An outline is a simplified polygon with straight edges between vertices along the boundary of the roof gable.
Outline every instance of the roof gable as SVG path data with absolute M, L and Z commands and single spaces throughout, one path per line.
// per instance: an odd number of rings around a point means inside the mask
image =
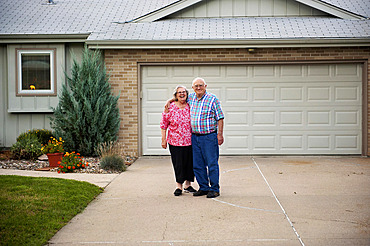
M 341 7 L 337 4 L 334 5 L 332 2 L 342 2 L 338 0 L 328 0 L 324 1 L 318 0 L 272 0 L 268 1 L 258 0 L 179 0 L 163 8 L 132 20 L 133 23 L 152 22 L 161 19 L 200 18 L 224 18 L 247 17 L 307 17 L 330 16 L 345 19 L 363 19 L 364 17 Z
M 328 14 L 316 9 L 300 3 L 294 0 L 273 0 L 269 1 L 253 0 L 205 0 L 200 3 L 177 12 L 167 17 L 168 19 L 189 18 L 224 18 L 247 17 L 309 17 L 328 16 Z

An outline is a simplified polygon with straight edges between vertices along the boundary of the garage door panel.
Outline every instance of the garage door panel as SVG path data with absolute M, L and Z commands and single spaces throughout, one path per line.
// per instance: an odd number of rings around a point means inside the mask
M 318 111 L 314 110 L 312 111 L 308 111 L 307 114 L 307 125 L 308 127 L 313 126 L 329 126 L 333 125 L 331 123 L 332 119 L 330 110 L 322 110 Z
M 145 95 L 147 99 L 146 101 L 147 103 L 160 102 L 166 101 L 166 97 L 169 93 L 168 94 L 169 90 L 167 89 L 163 89 L 147 88 L 145 91 Z M 168 100 L 168 97 L 167 98 Z
M 351 101 L 354 102 L 360 102 L 361 98 L 360 95 L 360 85 L 357 86 L 342 86 L 340 87 L 336 86 L 334 92 L 335 90 L 335 101 L 338 102 L 342 102 L 342 101 L 346 102 L 346 103 Z
M 281 135 L 280 138 L 280 142 L 281 150 L 290 151 L 290 150 L 299 151 L 303 151 L 304 149 L 304 137 L 301 135 L 296 135 L 292 134 L 294 135 Z
M 266 133 L 260 134 L 262 135 L 254 134 L 252 137 L 253 142 L 252 145 L 252 150 L 263 150 L 271 152 L 276 152 L 277 150 L 277 148 L 276 135 L 274 134 L 267 135 Z
M 179 79 L 187 78 L 191 73 L 191 75 L 194 74 L 194 67 L 190 66 L 176 66 L 172 68 L 173 72 L 173 77 L 176 78 L 181 78 Z
M 167 67 L 157 66 L 149 66 L 151 67 L 147 67 L 146 72 L 146 77 L 167 77 L 169 69 Z
M 330 102 L 332 97 L 332 88 L 329 86 L 323 86 L 319 87 L 315 86 L 308 86 L 307 89 L 307 101 L 310 102 L 321 102 L 319 103 L 326 102 Z
M 142 144 L 144 149 L 145 146 L 145 148 L 147 153 L 145 154 L 150 155 L 168 155 L 169 153 L 168 147 L 167 149 L 163 149 L 161 146 L 161 137 L 162 136 L 158 135 L 158 131 L 148 131 L 145 140 L 144 138 Z
M 331 133 L 319 131 L 313 134 L 310 132 L 304 131 L 299 136 L 296 132 L 270 135 L 263 131 L 248 132 L 240 132 L 240 135 L 236 135 L 239 133 L 233 133 L 225 137 L 225 143 L 221 148 L 220 154 L 303 154 L 327 154 L 328 150 L 332 154 L 343 154 L 344 151 L 347 154 L 357 154 L 361 149 L 361 137 L 358 133 L 348 134 L 343 134 L 336 132 L 331 132 Z
M 252 122 L 252 126 L 267 126 L 269 127 L 278 125 L 277 124 L 277 120 L 275 115 L 276 115 L 274 111 L 258 111 L 256 112 L 252 112 L 252 117 L 253 121 Z
M 304 99 L 303 92 L 303 88 L 301 87 L 281 87 L 280 90 L 280 102 L 286 103 L 287 102 L 302 103 Z
M 191 91 L 191 82 L 194 77 L 204 77 L 208 85 L 208 91 L 217 95 L 221 102 L 225 116 L 224 135 L 225 141 L 220 150 L 220 154 L 361 154 L 362 132 L 362 83 L 361 64 L 298 64 L 296 65 L 235 65 L 165 66 L 156 66 L 156 69 L 146 70 L 152 66 L 143 67 L 142 76 L 143 81 L 142 90 L 142 142 L 143 154 L 169 154 L 168 150 L 163 150 L 160 145 L 160 133 L 159 124 L 165 101 L 172 96 L 172 92 L 177 84 L 183 84 Z
M 222 72 L 222 67 L 218 66 L 200 66 L 199 71 L 199 77 L 206 77 L 210 78 L 214 77 L 219 78 Z
M 358 65 L 356 64 L 339 64 L 335 65 L 335 76 L 340 77 L 351 77 L 351 78 L 355 77 L 359 77 L 361 76 L 361 72 Z
M 280 111 L 280 123 L 279 125 L 283 127 L 285 126 L 288 127 L 292 127 L 294 126 L 299 127 L 303 127 L 304 120 L 304 115 L 302 111 Z
M 268 78 L 277 76 L 275 71 L 275 66 L 269 65 L 262 65 L 260 66 L 252 66 L 252 78 L 260 78 L 258 79 L 264 78 Z
M 232 150 L 235 151 L 247 151 L 249 147 L 248 140 L 249 142 L 249 137 L 244 134 L 242 135 L 234 134 L 236 135 L 230 134 L 226 136 L 224 140 L 225 140 L 225 150 L 228 151 Z
M 344 110 L 342 111 L 335 111 L 335 119 L 334 121 L 336 126 L 343 127 L 343 126 L 356 127 L 360 127 L 361 122 L 360 121 L 360 111 L 358 110 Z
M 143 121 L 144 119 L 146 123 L 147 121 L 147 127 L 154 127 L 158 128 L 158 122 L 162 121 L 161 120 L 162 114 L 163 113 L 158 111 L 156 112 L 150 111 L 152 112 L 146 112 L 144 116 L 143 114 Z
M 360 137 L 357 135 L 336 135 L 335 138 L 335 149 L 340 150 L 358 150 L 360 147 Z
M 297 77 L 303 77 L 304 75 L 304 69 L 306 68 L 300 65 L 292 65 L 290 66 L 279 66 L 280 68 L 280 76 L 283 77 L 290 77 L 292 76 L 296 78 Z
M 241 112 L 232 112 L 228 111 L 224 113 L 225 117 L 227 120 L 227 126 L 231 128 L 232 127 L 241 127 L 243 128 L 249 126 L 248 119 L 248 112 L 243 111 Z
M 325 78 L 330 76 L 333 73 L 331 72 L 334 67 L 333 65 L 320 64 L 318 65 L 308 65 L 307 68 L 307 76 L 310 77 L 314 77 L 316 80 L 318 76 L 319 77 Z
M 240 66 L 234 65 L 236 66 L 226 66 L 225 69 L 226 69 L 225 74 L 227 77 L 228 78 L 238 78 L 245 79 L 248 75 L 248 67 L 243 65 L 244 66 Z
M 252 98 L 253 102 L 275 102 L 277 101 L 276 92 L 276 88 L 272 87 L 255 87 L 253 88 L 252 89 Z
M 225 103 L 234 103 L 232 102 L 241 103 L 247 103 L 249 98 L 248 94 L 249 90 L 248 88 L 225 88 L 225 94 L 226 92 L 225 99 Z

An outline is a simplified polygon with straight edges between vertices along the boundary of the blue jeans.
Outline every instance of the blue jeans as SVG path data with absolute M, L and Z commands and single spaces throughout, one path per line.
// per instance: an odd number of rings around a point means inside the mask
M 218 145 L 217 132 L 206 135 L 198 135 L 192 134 L 192 140 L 193 162 L 193 167 L 195 176 L 201 190 L 206 191 L 214 191 L 219 192 L 219 166 L 218 162 L 219 156 L 219 147 Z

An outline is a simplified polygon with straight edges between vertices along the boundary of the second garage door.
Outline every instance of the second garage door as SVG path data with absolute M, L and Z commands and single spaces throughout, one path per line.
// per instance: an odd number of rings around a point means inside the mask
M 167 155 L 168 151 L 161 148 L 159 123 L 165 101 L 172 96 L 173 89 L 179 84 L 184 84 L 192 93 L 191 82 L 194 77 L 203 77 L 208 85 L 207 90 L 220 98 L 225 115 L 225 125 L 224 132 L 225 142 L 221 147 L 221 154 L 251 155 L 256 154 L 361 154 L 361 142 L 362 64 L 346 64 L 260 65 L 201 65 L 145 66 L 141 66 L 142 90 L 141 115 L 142 155 Z

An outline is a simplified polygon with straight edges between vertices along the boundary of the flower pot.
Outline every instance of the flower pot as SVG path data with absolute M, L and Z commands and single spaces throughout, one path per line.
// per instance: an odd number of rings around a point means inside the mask
M 59 166 L 58 162 L 62 160 L 64 153 L 48 153 L 47 156 L 48 156 L 49 166 L 52 167 L 57 167 Z

